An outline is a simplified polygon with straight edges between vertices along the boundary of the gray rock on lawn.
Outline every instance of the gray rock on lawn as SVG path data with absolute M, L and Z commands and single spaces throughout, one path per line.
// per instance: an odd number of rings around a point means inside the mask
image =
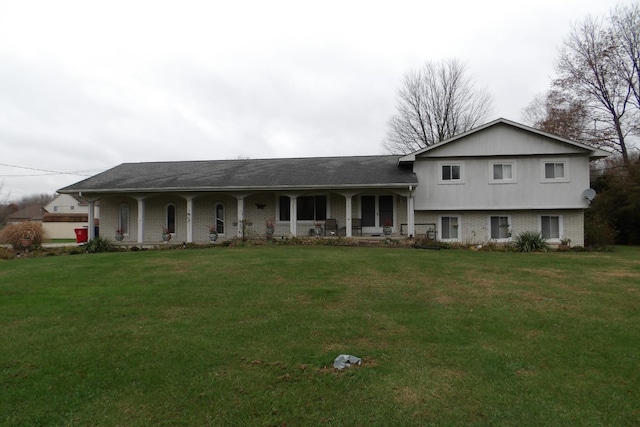
M 333 364 L 334 368 L 341 370 L 345 368 L 349 368 L 353 365 L 361 365 L 361 358 L 356 357 L 351 355 L 341 354 L 335 359 Z

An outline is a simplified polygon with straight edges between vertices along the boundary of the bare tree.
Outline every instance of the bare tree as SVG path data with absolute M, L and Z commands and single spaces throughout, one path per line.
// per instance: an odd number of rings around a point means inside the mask
M 640 4 L 634 4 L 626 6 L 619 6 L 610 14 L 611 27 L 612 35 L 618 48 L 616 52 L 618 57 L 617 65 L 619 66 L 618 71 L 629 87 L 633 95 L 632 100 L 635 107 L 640 110 Z
M 0 185 L 0 228 L 2 228 L 6 223 L 7 218 L 11 213 L 15 212 L 14 205 L 8 204 L 9 194 L 3 192 L 4 183 L 2 182 Z
M 584 101 L 594 125 L 594 129 L 599 136 L 593 140 L 595 145 L 607 147 L 621 154 L 625 164 L 629 164 L 629 157 L 626 138 L 633 125 L 632 114 L 629 110 L 632 92 L 627 76 L 620 73 L 620 44 L 613 31 L 605 25 L 602 19 L 589 17 L 575 27 L 565 41 L 557 63 L 558 78 L 553 82 L 553 86 L 561 91 L 565 91 Z
M 6 194 L 3 192 L 4 182 L 0 182 L 0 204 L 2 204 L 6 203 L 9 198 L 9 194 L 7 192 Z
M 409 71 L 404 75 L 398 97 L 397 113 L 390 119 L 386 137 L 382 145 L 386 152 L 397 154 L 402 153 L 406 154 L 447 139 L 481 124 L 492 111 L 493 97 L 485 90 L 476 88 L 473 80 L 466 76 L 466 65 L 455 59 L 439 62 L 427 62 L 421 69 Z
M 590 129 L 591 122 L 588 111 L 583 100 L 575 98 L 569 93 L 555 89 L 549 90 L 545 95 L 538 95 L 525 109 L 523 113 L 524 121 L 528 124 L 543 131 L 575 141 L 587 143 L 591 142 L 594 136 Z
M 17 205 L 23 208 L 33 204 L 45 205 L 52 201 L 56 197 L 56 193 L 35 193 L 30 195 L 24 196 L 18 201 L 17 200 Z

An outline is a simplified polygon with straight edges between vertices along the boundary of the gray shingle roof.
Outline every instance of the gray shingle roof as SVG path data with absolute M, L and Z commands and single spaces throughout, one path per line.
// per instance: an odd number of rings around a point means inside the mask
M 343 157 L 261 159 L 198 161 L 161 162 L 139 163 L 125 163 L 99 174 L 59 190 L 62 193 L 89 192 L 123 192 L 181 190 L 200 191 L 256 189 L 335 188 L 398 187 L 418 184 L 417 178 L 410 167 L 398 166 L 399 155 L 389 156 L 365 156 Z

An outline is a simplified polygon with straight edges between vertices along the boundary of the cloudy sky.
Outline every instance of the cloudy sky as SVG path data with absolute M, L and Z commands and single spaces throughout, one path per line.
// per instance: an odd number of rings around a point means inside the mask
M 573 24 L 588 15 L 604 15 L 619 2 L 611 0 L 543 0 L 529 1 L 469 0 L 319 1 L 134 1 L 0 0 L 0 195 L 15 200 L 26 195 L 53 191 L 123 162 L 380 154 L 388 120 L 394 112 L 399 84 L 404 72 L 420 67 L 425 61 L 457 58 L 465 62 L 478 87 L 486 87 L 496 100 L 492 118 L 502 117 L 521 122 L 523 108 L 548 86 L 558 49 Z

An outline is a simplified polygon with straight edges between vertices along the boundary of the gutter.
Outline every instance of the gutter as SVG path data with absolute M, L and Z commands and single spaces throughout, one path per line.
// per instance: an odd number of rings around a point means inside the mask
M 323 191 L 330 190 L 357 189 L 373 189 L 400 188 L 404 189 L 410 186 L 417 187 L 419 182 L 410 183 L 371 184 L 367 185 L 357 184 L 353 184 L 333 186 L 324 186 L 312 185 L 294 186 L 288 185 L 276 186 L 254 187 L 231 186 L 227 187 L 196 187 L 192 188 L 186 187 L 138 188 L 119 188 L 97 189 L 84 189 L 57 191 L 62 194 L 79 194 L 80 197 L 84 197 L 83 193 L 94 194 L 133 193 L 156 193 L 179 192 L 221 192 L 254 191 L 272 191 L 313 190 Z

